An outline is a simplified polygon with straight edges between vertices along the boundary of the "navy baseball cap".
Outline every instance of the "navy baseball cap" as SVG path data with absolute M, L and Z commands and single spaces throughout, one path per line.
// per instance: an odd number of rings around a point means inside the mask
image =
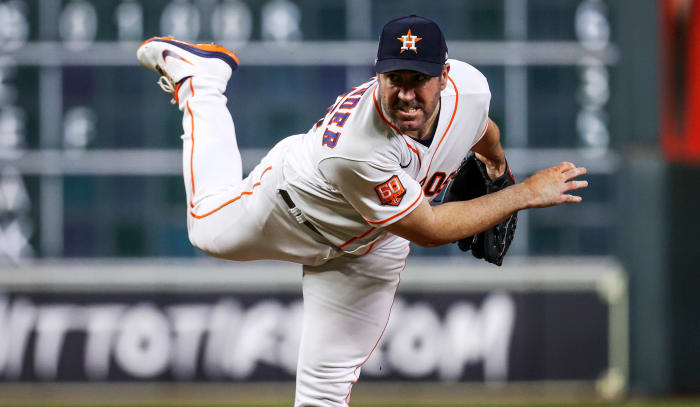
M 392 20 L 385 24 L 380 37 L 375 67 L 376 73 L 384 73 L 399 70 L 411 70 L 423 73 L 430 76 L 439 76 L 447 59 L 447 46 L 442 32 L 437 24 L 431 20 L 415 15 L 411 15 Z

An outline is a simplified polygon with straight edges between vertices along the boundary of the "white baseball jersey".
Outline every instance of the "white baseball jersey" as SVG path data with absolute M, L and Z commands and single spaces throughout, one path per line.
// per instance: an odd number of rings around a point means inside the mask
M 284 173 L 292 199 L 306 217 L 332 244 L 346 252 L 361 255 L 371 250 L 372 246 L 385 232 L 383 228 L 401 219 L 417 207 L 422 199 L 432 200 L 448 183 L 468 151 L 485 134 L 490 100 L 490 92 L 486 78 L 471 65 L 457 60 L 449 60 L 450 72 L 447 85 L 440 95 L 441 104 L 436 132 L 429 147 L 402 133 L 388 121 L 380 109 L 377 80 L 372 80 L 339 97 L 323 119 L 292 145 L 285 158 Z

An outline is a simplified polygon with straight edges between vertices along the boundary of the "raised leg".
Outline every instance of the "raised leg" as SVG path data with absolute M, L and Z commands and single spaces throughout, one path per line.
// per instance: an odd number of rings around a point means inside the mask
M 242 180 L 242 166 L 236 138 L 234 123 L 226 105 L 226 98 L 223 94 L 225 84 L 210 78 L 193 76 L 184 80 L 178 90 L 179 107 L 183 114 L 183 172 L 188 206 L 191 210 L 199 203 L 208 198 L 219 194 L 236 186 Z
M 161 75 L 158 83 L 164 91 L 171 93 L 183 114 L 183 173 L 186 187 L 188 208 L 193 209 L 201 202 L 226 190 L 239 183 L 242 177 L 241 161 L 232 118 L 226 106 L 225 89 L 232 72 L 238 65 L 237 55 L 222 47 L 214 44 L 192 44 L 175 40 L 170 37 L 153 37 L 141 44 L 137 51 L 137 58 L 143 66 Z

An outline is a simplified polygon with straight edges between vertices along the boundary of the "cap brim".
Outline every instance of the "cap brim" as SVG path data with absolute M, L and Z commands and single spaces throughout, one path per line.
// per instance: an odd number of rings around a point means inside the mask
M 440 63 L 433 63 L 425 61 L 421 61 L 398 58 L 390 58 L 377 61 L 375 65 L 375 72 L 380 73 L 402 70 L 410 70 L 420 72 L 433 77 L 439 76 L 443 70 L 444 64 Z

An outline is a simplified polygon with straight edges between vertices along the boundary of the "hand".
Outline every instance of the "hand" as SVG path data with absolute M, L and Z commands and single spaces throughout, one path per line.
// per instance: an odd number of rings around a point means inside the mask
M 566 193 L 567 192 L 587 187 L 589 182 L 582 180 L 572 180 L 588 171 L 583 167 L 577 167 L 573 164 L 569 162 L 563 162 L 556 166 L 548 169 L 539 171 L 520 183 L 525 189 L 527 196 L 526 201 L 529 208 L 542 208 L 567 203 L 576 203 L 581 202 L 582 198 L 578 196 L 571 195 Z
M 474 152 L 476 158 L 484 164 L 486 168 L 488 176 L 491 180 L 495 180 L 504 174 L 506 170 L 506 161 L 505 156 L 506 155 L 502 154 L 498 157 L 494 159 L 490 159 L 483 155 L 476 152 Z M 502 149 L 500 153 L 503 153 Z

